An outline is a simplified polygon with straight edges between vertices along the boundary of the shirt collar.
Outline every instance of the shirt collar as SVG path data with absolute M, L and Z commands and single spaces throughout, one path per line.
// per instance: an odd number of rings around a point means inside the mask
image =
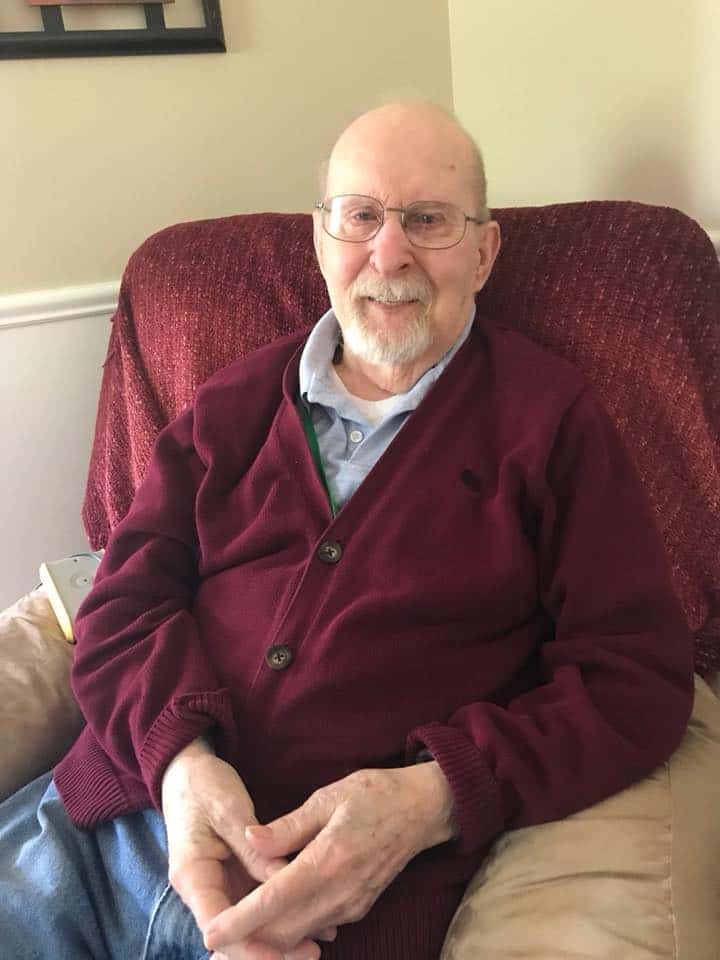
M 317 403 L 334 408 L 342 418 L 363 422 L 350 398 L 339 393 L 331 375 L 332 360 L 338 345 L 341 341 L 341 331 L 334 313 L 331 308 L 321 317 L 312 330 L 302 351 L 299 367 L 299 385 L 301 398 L 308 403 Z M 393 415 L 414 410 L 430 388 L 443 372 L 467 338 L 475 318 L 475 308 L 473 304 L 467 323 L 452 346 L 433 366 L 428 369 L 408 391 L 396 396 L 397 403 L 392 408 L 388 415 Z

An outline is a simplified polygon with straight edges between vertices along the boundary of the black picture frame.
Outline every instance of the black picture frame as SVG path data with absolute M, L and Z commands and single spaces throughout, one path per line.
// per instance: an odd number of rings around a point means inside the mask
M 204 27 L 166 27 L 162 3 L 143 3 L 146 25 L 144 29 L 115 29 L 84 31 L 64 29 L 61 6 L 42 5 L 38 8 L 41 12 L 43 27 L 42 31 L 24 31 L 0 32 L 0 59 L 76 57 L 187 53 L 221 53 L 226 51 L 220 6 L 220 0 L 201 0 L 205 23 Z

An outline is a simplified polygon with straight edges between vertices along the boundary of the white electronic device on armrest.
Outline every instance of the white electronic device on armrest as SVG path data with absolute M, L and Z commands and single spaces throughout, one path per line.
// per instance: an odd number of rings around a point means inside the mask
M 39 569 L 40 579 L 47 592 L 53 610 L 64 635 L 69 642 L 74 642 L 73 625 L 79 606 L 90 590 L 103 552 L 73 555 L 56 561 L 43 562 Z

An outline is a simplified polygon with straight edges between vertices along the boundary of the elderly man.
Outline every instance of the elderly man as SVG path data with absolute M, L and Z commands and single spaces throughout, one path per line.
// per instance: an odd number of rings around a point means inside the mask
M 118 525 L 79 621 L 74 684 L 89 724 L 50 782 L 41 779 L 4 805 L 2 844 L 25 845 L 26 871 L 11 884 L 8 957 L 198 957 L 208 950 L 233 960 L 434 959 L 466 883 L 501 830 L 563 817 L 635 782 L 667 757 L 681 739 L 692 704 L 692 642 L 671 586 L 654 520 L 620 443 L 592 392 L 573 368 L 474 312 L 474 296 L 487 280 L 500 244 L 498 225 L 488 217 L 481 157 L 467 134 L 446 114 L 428 106 L 395 104 L 364 114 L 341 135 L 330 157 L 322 198 L 314 212 L 316 252 L 333 306 L 308 335 L 288 337 L 221 371 L 201 388 L 192 407 L 165 430 L 129 515 Z M 68 878 L 57 903 L 37 902 L 37 888 L 60 861 Z

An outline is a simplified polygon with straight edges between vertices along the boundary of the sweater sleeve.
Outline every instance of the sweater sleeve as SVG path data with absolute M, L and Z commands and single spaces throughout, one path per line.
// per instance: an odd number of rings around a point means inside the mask
M 72 677 L 74 691 L 91 731 L 121 777 L 143 781 L 150 798 L 159 806 L 161 779 L 167 764 L 182 747 L 217 723 L 224 730 L 232 727 L 228 692 L 221 689 L 191 612 L 198 579 L 198 546 L 195 525 L 195 500 L 205 469 L 193 446 L 193 412 L 189 410 L 160 433 L 148 471 L 129 511 L 114 530 L 91 591 L 81 607 L 76 623 L 77 645 Z
M 558 819 L 593 804 L 643 778 L 668 757 L 678 744 L 686 727 L 693 701 L 692 638 L 671 584 L 663 545 L 648 501 L 612 422 L 588 389 L 577 398 L 563 418 L 541 472 L 543 493 L 537 540 L 538 602 L 554 623 L 554 631 L 539 652 L 542 683 L 505 704 L 473 703 L 458 709 L 447 721 L 426 724 L 409 733 L 408 758 L 426 747 L 438 761 L 453 790 L 463 852 L 471 852 L 491 841 L 500 831 Z

